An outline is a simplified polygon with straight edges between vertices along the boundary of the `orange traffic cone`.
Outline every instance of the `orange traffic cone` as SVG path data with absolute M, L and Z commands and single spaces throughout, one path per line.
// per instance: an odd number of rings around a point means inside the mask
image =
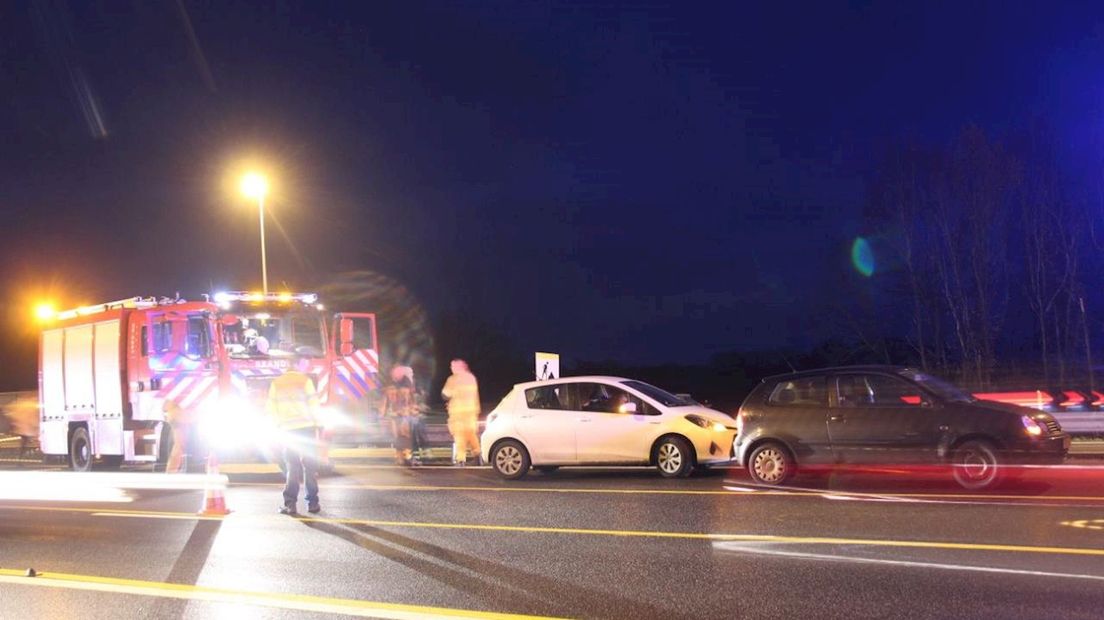
M 223 489 L 221 485 L 209 482 L 205 487 L 203 504 L 200 511 L 196 514 L 207 516 L 223 516 L 229 514 L 230 510 L 226 506 Z M 207 466 L 207 474 L 209 478 L 219 476 L 218 465 L 217 459 L 213 453 L 209 454 Z

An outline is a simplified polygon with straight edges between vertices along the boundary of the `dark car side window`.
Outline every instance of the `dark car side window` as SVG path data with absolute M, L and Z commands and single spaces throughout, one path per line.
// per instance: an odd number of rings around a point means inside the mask
M 848 408 L 863 407 L 918 407 L 923 405 L 924 401 L 921 390 L 916 386 L 902 379 L 883 375 L 857 375 L 844 375 L 837 377 L 836 382 L 839 406 Z
M 562 410 L 571 409 L 566 400 L 566 386 L 558 384 L 549 385 L 532 388 L 525 390 L 525 397 L 528 409 L 553 410 Z
M 827 383 L 825 377 L 819 376 L 780 381 L 773 389 L 767 400 L 768 404 L 773 406 L 794 407 L 792 406 L 828 407 L 828 396 Z
M 621 406 L 627 403 L 634 403 L 636 407 L 636 415 L 657 415 L 661 413 L 641 398 L 617 387 L 605 384 L 595 383 L 576 383 L 571 385 L 573 392 L 572 402 L 574 410 L 602 413 L 627 414 Z

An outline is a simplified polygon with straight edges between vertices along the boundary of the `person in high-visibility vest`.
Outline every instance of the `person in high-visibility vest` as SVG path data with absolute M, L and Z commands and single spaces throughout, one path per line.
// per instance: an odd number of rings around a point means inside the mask
M 318 410 L 319 403 L 314 383 L 308 374 L 310 363 L 307 357 L 297 357 L 293 368 L 274 380 L 270 386 L 267 407 L 268 411 L 284 440 L 284 456 L 286 467 L 286 481 L 283 493 L 283 504 L 279 511 L 283 514 L 297 514 L 296 506 L 301 482 L 305 482 L 306 492 L 305 496 L 310 514 L 320 512 L 317 476 Z
M 456 359 L 451 362 L 451 373 L 442 390 L 443 397 L 447 400 L 448 420 L 448 428 L 454 440 L 453 463 L 463 466 L 467 459 L 467 448 L 471 449 L 474 455 L 479 459 L 480 449 L 478 434 L 478 417 L 480 413 L 480 404 L 477 380 L 464 360 Z

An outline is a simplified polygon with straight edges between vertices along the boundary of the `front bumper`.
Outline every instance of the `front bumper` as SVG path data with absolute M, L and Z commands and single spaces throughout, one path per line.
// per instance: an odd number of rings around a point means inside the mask
M 1007 447 L 1005 451 L 1005 456 L 1009 463 L 1026 465 L 1041 464 L 1059 464 L 1064 462 L 1069 451 L 1071 442 L 1070 434 L 1064 433 L 1018 442 Z

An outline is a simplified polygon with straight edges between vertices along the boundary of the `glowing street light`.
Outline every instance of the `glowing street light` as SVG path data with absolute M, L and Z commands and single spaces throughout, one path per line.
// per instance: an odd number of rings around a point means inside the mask
M 48 322 L 54 319 L 57 313 L 55 307 L 50 303 L 44 302 L 36 305 L 34 309 L 35 317 L 41 322 Z
M 259 210 L 259 217 L 262 267 L 262 288 L 264 295 L 268 294 L 267 279 L 267 272 L 264 227 L 264 200 L 269 188 L 267 180 L 261 173 L 251 172 L 242 177 L 240 187 L 242 194 L 249 198 L 257 201 Z

